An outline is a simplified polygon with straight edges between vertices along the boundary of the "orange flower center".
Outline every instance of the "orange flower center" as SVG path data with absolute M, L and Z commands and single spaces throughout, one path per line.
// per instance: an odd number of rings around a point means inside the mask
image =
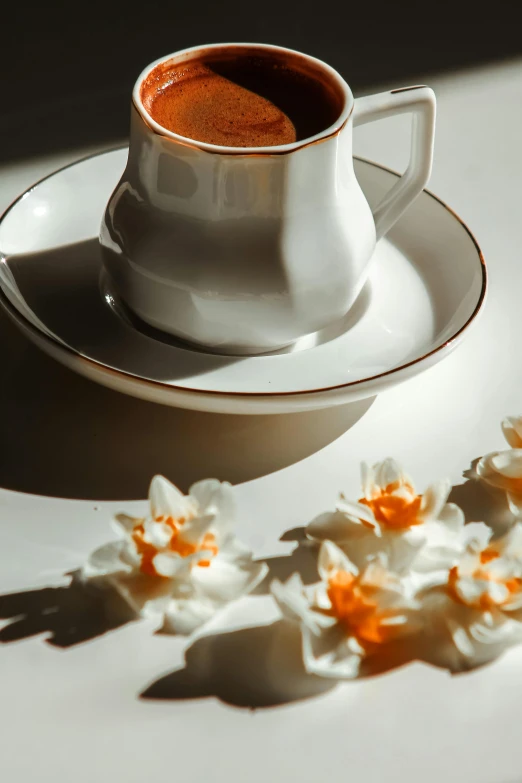
M 390 629 L 382 621 L 394 615 L 393 611 L 380 611 L 375 596 L 377 588 L 366 585 L 361 585 L 359 578 L 343 571 L 338 571 L 329 579 L 327 593 L 331 603 L 331 609 L 327 611 L 330 616 L 334 616 L 345 628 L 348 634 L 356 637 L 362 646 L 385 643 L 390 637 Z
M 204 550 L 210 551 L 213 557 L 218 553 L 218 548 L 215 543 L 215 536 L 208 532 L 198 545 L 185 541 L 180 535 L 181 529 L 186 520 L 182 518 L 176 519 L 170 516 L 166 518 L 158 515 L 154 521 L 167 525 L 173 533 L 165 551 L 177 553 L 180 557 L 187 557 L 198 551 Z M 138 524 L 133 530 L 132 537 L 141 558 L 140 570 L 145 574 L 151 576 L 162 576 L 155 570 L 154 559 L 159 551 L 154 545 L 144 540 L 145 533 L 144 524 Z M 198 566 L 210 567 L 210 559 L 203 559 L 198 562 Z
M 473 571 L 472 578 L 481 581 L 492 582 L 503 585 L 507 588 L 509 595 L 504 601 L 497 602 L 485 591 L 472 605 L 485 611 L 489 610 L 495 607 L 500 606 L 507 602 L 512 595 L 522 590 L 522 579 L 517 577 L 506 579 L 500 578 L 486 568 L 482 567 L 499 558 L 501 554 L 493 547 L 488 547 L 480 553 L 480 566 Z M 448 578 L 448 591 L 453 599 L 465 605 L 471 605 L 462 599 L 457 589 L 457 585 L 460 577 L 458 566 L 454 566 L 450 570 Z
M 415 495 L 413 488 L 408 484 L 403 485 L 409 491 L 406 497 L 394 494 L 399 487 L 398 482 L 387 486 L 384 490 L 380 490 L 378 495 L 371 499 L 362 498 L 358 501 L 371 509 L 376 520 L 387 527 L 396 530 L 403 530 L 422 523 L 418 516 L 422 500 L 422 496 Z

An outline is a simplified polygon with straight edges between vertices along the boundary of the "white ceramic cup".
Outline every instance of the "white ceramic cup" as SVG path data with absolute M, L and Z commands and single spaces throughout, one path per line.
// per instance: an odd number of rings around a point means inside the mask
M 315 58 L 280 47 L 257 44 L 221 44 L 190 48 L 156 61 L 143 71 L 134 87 L 128 164 L 108 203 L 100 234 L 105 268 L 114 289 L 133 312 L 150 325 L 209 350 L 233 354 L 255 354 L 275 350 L 324 327 L 345 315 L 363 287 L 376 241 L 385 234 L 428 182 L 432 164 L 436 98 L 431 88 L 420 86 L 397 89 L 354 100 L 350 87 L 334 69 Z M 187 61 L 220 49 L 274 55 L 314 70 L 340 94 L 342 109 L 334 124 L 312 137 L 280 146 L 247 148 L 218 146 L 183 137 L 162 127 L 145 111 L 140 87 L 157 65 Z M 414 114 L 410 162 L 403 176 L 372 212 L 355 177 L 352 158 L 352 126 L 406 112 Z

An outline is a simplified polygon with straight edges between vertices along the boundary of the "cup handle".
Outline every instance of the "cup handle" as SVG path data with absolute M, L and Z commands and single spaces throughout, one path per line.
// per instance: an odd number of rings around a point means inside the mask
M 425 85 L 401 88 L 356 99 L 354 110 L 354 127 L 391 116 L 411 112 L 413 116 L 410 157 L 407 169 L 402 176 L 382 199 L 373 211 L 377 240 L 384 236 L 425 186 L 429 179 L 432 167 L 436 109 L 436 99 L 433 90 Z

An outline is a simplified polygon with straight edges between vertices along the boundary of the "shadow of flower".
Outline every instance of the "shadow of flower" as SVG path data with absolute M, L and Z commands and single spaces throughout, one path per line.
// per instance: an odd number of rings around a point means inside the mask
M 304 668 L 301 651 L 301 636 L 298 626 L 282 620 L 270 624 L 200 637 L 186 650 L 184 667 L 164 676 L 147 687 L 140 696 L 144 699 L 157 700 L 182 700 L 215 697 L 229 705 L 250 709 L 272 707 L 317 696 L 330 690 L 336 685 L 336 681 L 308 675 Z
M 483 667 L 494 660 L 476 662 L 465 660 L 458 653 L 449 635 L 439 626 L 435 628 L 427 628 L 422 632 L 396 641 L 383 646 L 382 650 L 368 657 L 363 663 L 358 679 L 378 676 L 413 663 L 422 663 L 432 667 L 444 670 L 453 676 L 459 676 Z
M 323 678 L 307 673 L 303 665 L 300 628 L 287 620 L 279 620 L 271 624 L 203 636 L 195 640 L 185 653 L 185 666 L 161 677 L 148 686 L 140 695 L 141 699 L 157 701 L 182 701 L 215 697 L 227 705 L 245 709 L 272 708 L 326 694 L 340 683 L 335 678 Z M 382 651 L 367 658 L 356 681 L 384 675 L 414 662 L 420 662 L 446 670 L 451 674 L 462 674 L 477 666 L 469 666 L 464 669 L 454 656 L 454 666 L 448 666 L 444 656 L 430 638 L 420 635 L 386 645 Z
M 254 591 L 254 595 L 265 595 L 269 593 L 269 588 L 273 578 L 284 582 L 295 572 L 299 573 L 304 584 L 307 585 L 312 584 L 318 580 L 317 561 L 317 547 L 306 538 L 303 526 L 286 531 L 281 537 L 279 541 L 296 541 L 298 546 L 288 555 L 276 556 L 264 559 L 268 567 L 267 575 Z
M 216 698 L 229 705 L 245 709 L 274 707 L 319 696 L 332 690 L 338 683 L 337 679 L 308 674 L 303 663 L 301 630 L 298 624 L 281 618 L 273 623 L 199 636 L 186 649 L 184 667 L 166 674 L 152 683 L 140 694 L 140 698 L 153 701 Z M 70 584 L 62 587 L 48 587 L 0 596 L 0 619 L 9 621 L 0 630 L 0 643 L 9 643 L 44 634 L 46 643 L 58 648 L 67 648 L 101 636 L 134 620 L 135 616 L 118 593 L 108 586 L 103 589 L 82 584 L 73 571 Z M 428 623 L 423 631 L 385 645 L 363 661 L 357 680 L 384 675 L 416 661 L 448 671 L 451 675 L 461 674 L 488 663 L 464 662 L 457 653 L 446 628 Z M 261 595 L 267 595 L 273 578 L 285 581 L 297 571 L 305 585 L 317 582 L 317 549 L 306 540 L 305 528 L 297 527 L 285 532 L 280 540 L 297 542 L 291 555 L 266 558 L 269 574 L 255 592 Z M 462 506 L 467 521 L 483 519 L 499 528 L 513 522 L 502 493 L 492 492 L 473 478 L 453 488 L 450 499 Z
M 505 493 L 501 490 L 491 487 L 480 481 L 476 475 L 475 470 L 479 457 L 471 463 L 469 470 L 464 471 L 463 476 L 466 480 L 463 484 L 453 485 L 448 501 L 458 505 L 464 513 L 466 522 L 483 521 L 491 527 L 496 537 L 503 535 L 512 525 L 515 519 L 509 509 Z
M 47 634 L 46 642 L 54 647 L 67 648 L 91 640 L 126 624 L 135 618 L 124 601 L 116 592 L 110 589 L 98 590 L 88 589 L 78 581 L 72 573 L 70 585 L 44 588 L 15 593 L 11 593 L 0 596 L 0 619 L 9 621 L 0 631 L 0 643 L 11 643 L 42 634 Z

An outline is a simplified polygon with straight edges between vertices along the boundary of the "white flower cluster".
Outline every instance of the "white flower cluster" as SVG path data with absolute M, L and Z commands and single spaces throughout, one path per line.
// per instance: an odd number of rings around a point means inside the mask
M 506 493 L 514 519 L 509 532 L 497 540 L 485 522 L 466 523 L 462 509 L 448 501 L 450 481 L 435 482 L 422 494 L 417 494 L 412 481 L 392 458 L 371 467 L 362 464 L 362 496 L 354 503 L 342 495 L 334 511 L 318 516 L 305 530 L 311 546 L 317 546 L 319 582 L 306 588 L 297 572 L 285 584 L 274 579 L 270 589 L 285 618 L 300 625 L 304 663 L 307 673 L 340 679 L 357 677 L 364 659 L 382 652 L 398 639 L 429 634 L 434 627 L 443 628 L 461 667 L 492 659 L 510 645 L 522 641 L 522 523 L 516 520 L 522 513 L 522 417 L 506 419 L 501 426 L 512 449 L 486 455 L 477 464 L 475 477 Z M 249 593 L 269 571 L 234 535 L 236 512 L 231 486 L 213 479 L 196 483 L 186 497 L 162 476 L 156 476 L 150 485 L 150 513 L 146 518 L 115 517 L 120 539 L 95 550 L 81 572 L 85 582 L 111 584 L 137 615 L 159 617 L 164 632 L 187 634 L 198 628 L 229 602 Z
M 494 540 L 491 528 L 481 522 L 465 523 L 463 511 L 447 501 L 450 488 L 448 480 L 431 485 L 423 495 L 417 494 L 411 480 L 392 458 L 371 467 L 362 465 L 362 498 L 352 503 L 342 496 L 335 511 L 319 516 L 307 528 L 308 537 L 319 544 L 318 567 L 320 582 L 306 589 L 296 573 L 284 584 L 274 580 L 271 590 L 285 617 L 301 624 L 304 665 L 309 673 L 341 679 L 358 676 L 363 659 L 382 651 L 400 637 L 428 634 L 436 627 L 440 636 L 432 641 L 441 644 L 440 629 L 442 624 L 463 667 L 492 659 L 510 645 L 522 641 L 522 524 L 514 519 L 512 529 L 502 538 Z M 502 428 L 516 449 L 486 456 L 478 464 L 476 476 L 507 491 L 512 512 L 522 511 L 522 419 L 507 419 Z
M 85 581 L 108 583 L 117 590 L 137 615 L 160 617 L 163 621 L 162 631 L 169 633 L 189 634 L 208 620 L 227 603 L 250 592 L 267 574 L 266 563 L 254 561 L 252 552 L 238 541 L 234 534 L 236 515 L 232 487 L 228 484 L 213 480 L 200 481 L 191 487 L 188 496 L 184 496 L 176 487 L 161 476 L 154 476 L 149 492 L 150 514 L 145 518 L 135 518 L 124 515 L 115 517 L 120 540 L 105 545 L 92 554 L 83 569 L 82 576 Z

